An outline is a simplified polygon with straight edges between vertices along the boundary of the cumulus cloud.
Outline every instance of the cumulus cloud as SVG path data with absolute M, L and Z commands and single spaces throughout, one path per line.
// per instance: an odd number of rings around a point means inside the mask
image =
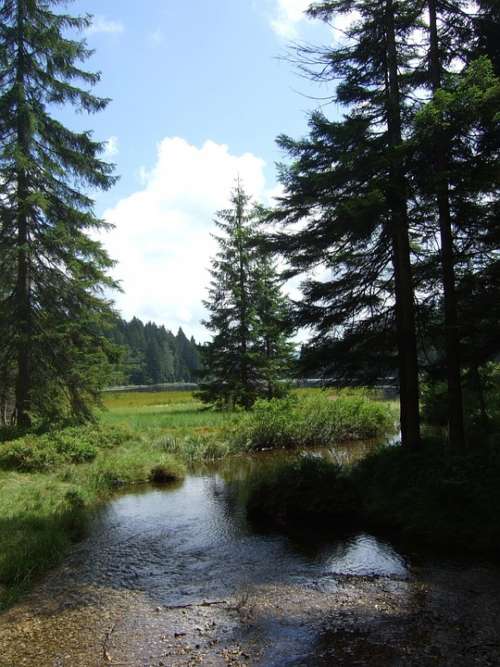
M 105 17 L 101 16 L 96 16 L 93 21 L 91 26 L 85 31 L 89 34 L 104 33 L 110 33 L 115 34 L 124 32 L 124 26 L 122 22 L 115 20 L 106 19 Z
M 264 162 L 253 154 L 233 155 L 227 146 L 208 141 L 198 148 L 177 137 L 165 139 L 159 143 L 156 163 L 152 169 L 141 171 L 143 179 L 141 189 L 120 201 L 104 213 L 104 218 L 116 227 L 101 238 L 112 258 L 118 262 L 113 275 L 121 281 L 124 293 L 116 295 L 116 303 L 123 316 L 129 319 L 135 315 L 144 320 L 153 320 L 175 331 L 181 325 L 187 334 L 206 340 L 207 334 L 200 321 L 205 315 L 202 303 L 209 280 L 208 270 L 216 245 L 209 233 L 214 231 L 213 219 L 216 211 L 227 206 L 230 192 L 238 174 L 250 195 L 261 201 L 268 200 L 264 175 Z
M 296 37 L 298 33 L 298 27 L 301 21 L 305 20 L 306 18 L 304 13 L 311 3 L 311 0 L 277 0 L 277 6 L 273 17 L 271 20 L 271 25 L 274 31 L 280 36 L 288 39 Z

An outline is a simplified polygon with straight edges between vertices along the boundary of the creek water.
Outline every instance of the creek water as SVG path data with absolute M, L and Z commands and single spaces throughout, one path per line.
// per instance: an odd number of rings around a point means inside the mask
M 61 566 L 40 583 L 28 598 L 0 618 L 0 665 L 4 667 L 35 666 L 166 665 L 447 665 L 500 664 L 500 570 L 492 564 L 441 561 L 399 551 L 389 543 L 365 532 L 339 536 L 332 527 L 321 536 L 289 537 L 255 532 L 246 519 L 242 500 L 248 473 L 294 454 L 272 453 L 230 460 L 193 471 L 184 482 L 163 488 L 144 487 L 119 495 L 96 515 L 88 538 L 76 547 Z M 315 454 L 346 461 L 363 456 L 374 444 L 358 442 Z

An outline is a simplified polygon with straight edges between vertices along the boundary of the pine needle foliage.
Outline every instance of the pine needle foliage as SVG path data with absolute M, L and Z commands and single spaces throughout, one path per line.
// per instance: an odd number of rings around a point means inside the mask
M 67 104 L 82 112 L 93 113 L 105 108 L 109 100 L 93 95 L 91 91 L 101 76 L 81 69 L 81 65 L 91 54 L 84 40 L 72 39 L 71 34 L 91 26 L 91 17 L 65 14 L 63 0 L 7 0 L 0 5 L 0 371 L 4 383 L 2 417 L 24 428 L 39 420 L 89 418 L 90 406 L 105 379 L 113 349 L 101 333 L 112 311 L 104 291 L 115 286 L 108 273 L 112 263 L 95 234 L 107 225 L 95 215 L 90 190 L 106 190 L 114 184 L 113 166 L 100 159 L 105 146 L 94 139 L 90 131 L 72 131 L 58 119 L 58 109 Z
M 420 442 L 418 374 L 413 275 L 411 267 L 412 242 L 409 217 L 410 193 L 407 164 L 408 144 L 404 133 L 409 112 L 409 96 L 415 76 L 411 64 L 418 52 L 409 38 L 418 15 L 413 3 L 388 0 L 333 0 L 311 4 L 308 14 L 330 24 L 337 16 L 355 12 L 357 17 L 346 31 L 344 41 L 333 47 L 299 46 L 295 52 L 299 66 L 309 78 L 332 85 L 332 99 L 343 107 L 345 114 L 341 120 L 331 121 L 321 111 L 311 114 L 308 137 L 297 140 L 282 135 L 277 141 L 289 156 L 290 164 L 281 167 L 281 180 L 285 189 L 273 218 L 287 229 L 274 237 L 274 246 L 285 255 L 290 264 L 290 274 L 304 274 L 304 300 L 299 309 L 300 323 L 311 327 L 316 334 L 313 344 L 317 349 L 330 349 L 349 334 L 358 340 L 360 332 L 374 331 L 374 338 L 380 338 L 380 332 L 388 332 L 397 349 L 397 364 L 400 384 L 402 437 L 405 445 L 417 448 Z M 318 280 L 317 267 L 323 268 L 323 276 Z
M 213 335 L 212 340 L 206 345 L 203 356 L 204 377 L 201 384 L 200 397 L 203 401 L 225 407 L 242 407 L 248 410 L 259 396 L 271 398 L 283 393 L 282 379 L 288 374 L 293 349 L 288 339 L 289 331 L 288 307 L 270 257 L 260 255 L 256 243 L 255 227 L 258 223 L 260 214 L 238 180 L 231 197 L 231 207 L 218 213 L 215 223 L 221 234 L 214 236 L 218 244 L 218 252 L 212 261 L 211 282 L 207 299 L 204 304 L 210 314 L 204 324 Z

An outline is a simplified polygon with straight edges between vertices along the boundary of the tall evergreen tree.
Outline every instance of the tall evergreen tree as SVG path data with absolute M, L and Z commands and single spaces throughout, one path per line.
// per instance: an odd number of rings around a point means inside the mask
M 70 104 L 79 110 L 92 113 L 104 108 L 109 101 L 95 96 L 88 90 L 99 81 L 99 75 L 84 71 L 79 65 L 91 55 L 84 41 L 70 39 L 66 33 L 90 27 L 89 16 L 77 17 L 55 11 L 63 0 L 7 0 L 0 5 L 0 180 L 2 187 L 0 215 L 0 352 L 2 368 L 12 363 L 14 367 L 15 416 L 20 427 L 28 427 L 34 414 L 44 415 L 48 406 L 60 405 L 67 414 L 88 416 L 88 399 L 93 398 L 104 378 L 109 348 L 101 332 L 111 309 L 102 291 L 114 285 L 106 273 L 112 264 L 103 247 L 88 234 L 106 226 L 93 213 L 93 201 L 85 192 L 84 187 L 107 189 L 115 182 L 111 166 L 99 159 L 105 145 L 94 140 L 90 132 L 74 132 L 63 125 L 53 114 L 58 105 Z M 85 89 L 78 88 L 78 82 L 83 82 Z
M 203 323 L 213 334 L 213 339 L 206 347 L 203 361 L 208 374 L 201 386 L 201 398 L 208 402 L 216 402 L 229 406 L 239 405 L 249 409 L 256 399 L 258 377 L 254 351 L 255 341 L 254 333 L 255 315 L 251 290 L 251 269 L 254 251 L 251 246 L 250 224 L 254 217 L 249 198 L 238 181 L 231 197 L 231 207 L 218 213 L 215 223 L 222 234 L 215 237 L 220 248 L 212 263 L 209 297 L 204 303 L 209 312 L 209 318 Z
M 475 63 L 472 59 L 480 53 L 493 54 L 491 40 L 485 39 L 485 26 L 491 32 L 492 21 L 488 21 L 489 2 L 483 3 L 483 12 L 472 14 L 461 0 L 455 0 L 445 3 L 427 0 L 428 26 L 425 59 L 428 65 L 427 82 L 433 97 L 417 116 L 417 156 L 420 160 L 420 174 L 417 178 L 420 202 L 427 206 L 431 231 L 433 217 L 437 219 L 442 286 L 437 303 L 442 305 L 445 357 L 443 366 L 447 375 L 448 395 L 449 441 L 456 449 L 465 447 L 464 415 L 462 392 L 463 366 L 461 338 L 465 322 L 460 315 L 461 309 L 458 294 L 464 271 L 468 274 L 467 285 L 480 267 L 492 246 L 486 239 L 491 228 L 491 214 L 488 210 L 498 188 L 498 174 L 494 165 L 498 155 L 498 133 L 494 128 L 495 83 L 491 66 L 483 57 Z
M 215 237 L 219 245 L 218 253 L 212 261 L 212 279 L 209 291 L 209 297 L 205 304 L 209 312 L 209 317 L 204 323 L 214 337 L 205 347 L 203 357 L 205 376 L 202 382 L 200 396 L 204 401 L 232 407 L 239 406 L 249 409 L 258 396 L 276 396 L 290 353 L 285 334 L 287 327 L 284 302 L 279 293 L 279 287 L 268 259 L 258 258 L 255 233 L 252 228 L 258 223 L 260 214 L 238 182 L 231 198 L 231 208 L 219 212 L 215 222 L 222 234 Z
M 416 52 L 408 38 L 415 24 L 416 13 L 410 2 L 397 2 L 397 9 L 391 0 L 334 0 L 312 4 L 309 15 L 331 22 L 335 15 L 356 11 L 359 17 L 347 31 L 347 41 L 338 47 L 321 50 L 314 47 L 299 48 L 298 55 L 302 67 L 311 76 L 322 81 L 339 81 L 334 98 L 348 110 L 343 121 L 333 123 L 317 112 L 311 116 L 309 137 L 299 142 L 282 136 L 278 143 L 292 156 L 293 164 L 282 169 L 282 181 L 286 189 L 274 218 L 289 225 L 289 232 L 277 236 L 276 244 L 291 262 L 291 272 L 306 272 L 322 265 L 333 272 L 330 280 L 307 279 L 304 284 L 305 299 L 300 316 L 303 323 L 311 325 L 318 333 L 316 342 L 327 346 L 332 337 L 341 336 L 356 320 L 365 322 L 391 318 L 389 326 L 395 331 L 400 386 L 402 439 L 405 446 L 417 447 L 420 441 L 418 372 L 413 279 L 410 260 L 409 203 L 410 196 L 403 131 L 408 111 L 406 103 L 411 71 L 410 64 Z M 301 228 L 294 230 L 293 225 L 301 222 Z
M 444 316 L 448 397 L 449 439 L 457 449 L 463 449 L 465 445 L 465 438 L 463 408 L 463 398 L 461 382 L 461 369 L 455 270 L 455 253 L 453 240 L 452 219 L 448 174 L 450 145 L 445 131 L 441 126 L 437 126 L 433 139 L 432 165 L 433 171 L 433 189 L 436 197 L 440 239 L 444 310 Z M 438 0 L 428 0 L 429 24 L 429 64 L 431 89 L 434 95 L 441 89 L 443 72 L 447 56 L 444 55 L 438 29 Z

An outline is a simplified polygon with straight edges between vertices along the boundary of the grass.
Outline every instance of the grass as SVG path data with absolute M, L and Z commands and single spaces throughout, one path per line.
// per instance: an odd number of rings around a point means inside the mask
M 125 425 L 153 439 L 157 438 L 165 450 L 182 458 L 189 464 L 197 460 L 217 459 L 232 454 L 270 448 L 287 448 L 328 445 L 345 440 L 367 439 L 381 436 L 393 430 L 396 414 L 391 403 L 377 400 L 374 394 L 365 390 L 323 391 L 319 389 L 296 389 L 288 400 L 258 401 L 253 410 L 247 413 L 243 411 L 227 412 L 209 409 L 189 392 L 161 392 L 145 395 L 141 392 L 105 395 L 102 419 L 104 423 Z
M 235 423 L 238 417 L 237 413 L 223 412 L 209 409 L 202 403 L 193 397 L 192 392 L 155 392 L 151 393 L 137 392 L 109 393 L 105 395 L 103 399 L 104 408 L 99 415 L 103 423 L 124 425 L 150 437 L 170 435 L 177 437 L 218 434 L 226 427 Z
M 395 416 L 391 406 L 386 403 L 375 400 L 369 392 L 360 390 L 345 390 L 330 394 L 325 392 L 308 395 L 293 396 L 287 400 L 259 401 L 252 412 L 242 418 L 233 436 L 239 449 L 256 450 L 268 448 L 279 448 L 292 449 L 297 447 L 326 446 L 347 440 L 362 440 L 380 437 L 394 430 Z

